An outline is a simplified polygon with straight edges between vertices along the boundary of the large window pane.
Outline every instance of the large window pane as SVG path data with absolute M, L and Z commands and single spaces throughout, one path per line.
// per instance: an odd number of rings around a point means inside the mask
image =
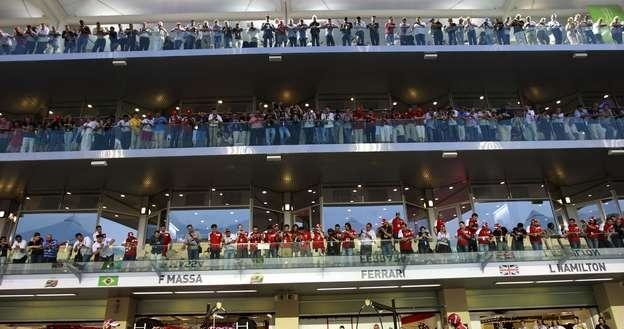
M 93 212 L 85 213 L 70 213 L 60 212 L 56 213 L 23 213 L 18 222 L 16 233 L 22 235 L 25 240 L 29 240 L 36 231 L 43 235 L 50 234 L 60 242 L 70 241 L 74 240 L 76 233 L 82 233 L 90 236 L 94 230 L 96 225 L 97 213 Z
M 202 240 L 207 240 L 211 224 L 216 224 L 221 232 L 226 228 L 230 228 L 230 230 L 235 231 L 238 224 L 242 224 L 246 229 L 249 227 L 250 215 L 249 208 L 232 208 L 230 209 L 208 209 L 186 210 L 173 210 L 169 212 L 169 223 L 170 233 L 173 240 L 183 240 L 186 233 L 186 226 L 190 224 L 199 232 Z
M 261 231 L 263 231 L 272 225 L 277 224 L 281 227 L 284 221 L 283 218 L 283 213 L 279 211 L 271 210 L 264 208 L 254 207 L 253 212 L 253 221 L 252 226 L 258 226 Z
M 138 216 L 108 212 L 103 212 L 99 219 L 99 223 L 102 227 L 102 231 L 106 234 L 107 238 L 115 239 L 116 244 L 120 244 L 127 239 L 128 233 L 133 233 L 136 237 L 138 226 Z
M 577 208 L 577 219 L 582 220 L 586 220 L 592 218 L 590 217 L 594 217 L 599 220 L 602 218 L 600 211 L 596 202 L 592 202 L 582 205 L 578 205 Z
M 619 216 L 619 210 L 616 203 L 611 199 L 605 199 L 607 200 L 602 200 L 602 205 L 604 212 L 606 216 L 614 215 Z
M 377 205 L 327 206 L 323 207 L 323 227 L 326 232 L 328 228 L 332 228 L 337 224 L 343 227 L 346 222 L 350 223 L 353 229 L 359 232 L 368 222 L 372 223 L 374 227 L 378 227 L 383 219 L 391 220 L 398 211 L 404 219 L 403 204 L 388 204 L 386 205 Z
M 510 230 L 519 223 L 523 223 L 524 227 L 529 227 L 531 219 L 535 218 L 540 222 L 541 226 L 545 228 L 548 223 L 554 222 L 552 208 L 549 201 L 495 201 L 493 202 L 475 202 L 475 211 L 479 216 L 481 222 L 486 221 L 491 225 L 498 223 L 504 226 Z

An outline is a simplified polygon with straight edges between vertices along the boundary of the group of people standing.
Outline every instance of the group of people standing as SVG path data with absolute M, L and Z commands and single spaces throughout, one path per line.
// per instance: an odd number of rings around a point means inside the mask
M 379 46 L 382 34 L 384 45 L 478 45 L 510 45 L 512 39 L 518 44 L 546 45 L 551 44 L 589 44 L 604 43 L 603 34 L 610 34 L 614 43 L 621 44 L 624 29 L 619 17 L 614 17 L 611 22 L 605 22 L 603 18 L 592 19 L 590 15 L 580 14 L 568 18 L 563 25 L 555 13 L 549 19 L 542 17 L 536 20 L 519 14 L 514 17 L 492 19 L 464 17 L 443 19 L 437 18 L 424 19 L 418 16 L 413 22 L 404 17 L 397 21 L 391 16 L 384 22 L 378 21 L 375 15 L 366 21 L 359 16 L 352 20 L 348 17 L 335 22 L 331 18 L 321 21 L 315 16 L 308 20 L 272 18 L 268 16 L 261 23 L 250 21 L 243 27 L 242 23 L 216 20 L 199 23 L 192 20 L 187 24 L 177 23 L 171 28 L 166 28 L 164 22 L 105 26 L 97 22 L 90 27 L 81 19 L 78 26 L 66 25 L 62 31 L 43 23 L 37 26 L 15 27 L 12 34 L 0 30 L 0 54 L 31 54 L 56 53 L 62 50 L 66 53 L 91 51 L 104 52 L 108 42 L 108 51 L 131 51 L 257 47 L 282 47 L 335 46 L 337 38 L 343 46 L 366 45 Z

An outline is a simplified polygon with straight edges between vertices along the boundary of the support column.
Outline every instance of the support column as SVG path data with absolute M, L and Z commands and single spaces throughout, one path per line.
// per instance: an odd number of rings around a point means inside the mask
M 624 329 L 624 322 L 621 320 L 624 319 L 624 287 L 617 282 L 605 282 L 607 283 L 596 284 L 593 288 L 595 297 L 600 315 L 605 318 L 607 324 L 612 329 Z
M 275 297 L 275 324 L 276 328 L 299 328 L 299 308 L 298 295 L 294 294 L 285 293 Z
M 132 298 L 128 297 L 121 297 L 117 298 L 109 298 L 107 302 L 105 314 L 105 320 L 110 319 L 119 322 L 120 325 L 119 328 L 133 328 L 134 324 L 134 320 L 136 311 L 136 300 Z
M 436 218 L 436 209 L 434 208 L 429 208 L 428 206 L 427 211 L 428 218 L 430 231 L 435 233 Z
M 451 289 L 442 289 L 439 293 L 439 301 L 443 307 L 442 314 L 442 321 L 445 325 L 449 314 L 455 313 L 459 315 L 461 319 L 464 324 L 469 325 L 471 320 L 468 310 L 466 293 L 465 289 L 461 288 L 455 288 Z

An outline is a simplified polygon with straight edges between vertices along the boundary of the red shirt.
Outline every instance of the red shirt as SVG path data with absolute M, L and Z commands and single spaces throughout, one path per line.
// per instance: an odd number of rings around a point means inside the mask
M 397 233 L 401 231 L 402 224 L 404 223 L 404 220 L 399 217 L 395 217 L 392 221 L 392 233 L 395 234 L 399 234 Z
M 438 232 L 442 230 L 442 229 L 445 225 L 445 221 L 443 219 L 438 218 L 436 221 L 435 227 Z
M 247 248 L 247 244 L 249 241 L 248 235 L 247 232 L 243 231 L 239 231 L 237 234 L 236 241 L 238 249 L 245 249 Z
M 580 227 L 576 224 L 570 224 L 568 227 L 567 237 L 570 242 L 580 242 Z
M 596 239 L 599 237 L 600 233 L 599 227 L 597 225 L 593 224 L 587 224 L 586 229 L 586 234 L 589 239 Z
M 413 251 L 412 246 L 412 240 L 414 236 L 413 232 L 408 228 L 404 229 L 406 230 L 402 230 L 402 233 L 403 239 L 401 239 L 399 243 L 400 249 L 402 251 Z
M 325 239 L 323 233 L 321 232 L 314 231 L 312 237 L 312 248 L 315 250 L 319 250 L 319 249 L 323 251 L 325 250 Z
M 531 225 L 529 229 L 529 238 L 530 242 L 541 242 L 542 238 L 542 236 L 541 236 L 543 231 L 540 225 L 537 226 Z
M 138 241 L 136 237 L 132 236 L 133 237 L 128 237 L 125 241 L 125 254 L 126 256 L 130 256 L 132 257 L 137 255 L 137 249 Z
M 310 243 L 309 243 L 312 239 L 312 237 L 310 231 L 306 230 L 302 230 L 304 231 L 299 231 L 299 236 L 300 244 L 303 249 L 310 249 Z
M 254 233 L 252 232 L 249 238 L 250 246 L 250 250 L 253 251 L 257 250 L 258 248 L 258 243 L 261 243 L 263 239 L 262 234 L 259 232 Z
M 608 235 L 614 231 L 614 227 L 613 224 L 607 223 L 606 222 L 603 228 L 603 235 L 602 233 L 599 237 L 600 240 L 605 240 L 605 242 L 608 238 Z
M 342 247 L 346 249 L 350 249 L 354 248 L 354 240 L 357 235 L 355 231 L 351 229 L 352 230 L 346 230 L 342 232 L 342 241 L 343 239 Z
M 492 234 L 490 229 L 485 227 L 482 227 L 478 234 L 478 243 L 481 244 L 489 244 L 490 242 L 490 238 Z
M 278 247 L 279 243 L 278 242 L 278 233 L 274 231 L 273 231 L 265 233 L 264 241 L 270 244 L 270 248 L 273 249 L 279 248 Z
M 385 34 L 393 34 L 396 27 L 396 24 L 392 22 L 386 22 L 384 28 L 385 30 Z
M 162 255 L 166 257 L 167 255 L 168 247 L 172 240 L 171 237 L 170 233 L 166 231 L 162 231 L 161 230 L 160 235 L 162 239 L 163 248 L 162 251 Z
M 283 232 L 282 235 L 282 247 L 287 248 L 291 248 L 292 246 L 293 238 L 293 234 L 290 232 Z
M 209 235 L 210 246 L 212 250 L 217 250 L 221 248 L 223 237 L 222 233 L 218 231 L 212 231 Z
M 458 244 L 462 246 L 468 246 L 469 244 L 469 240 L 472 238 L 473 234 L 471 230 L 466 227 L 457 229 Z

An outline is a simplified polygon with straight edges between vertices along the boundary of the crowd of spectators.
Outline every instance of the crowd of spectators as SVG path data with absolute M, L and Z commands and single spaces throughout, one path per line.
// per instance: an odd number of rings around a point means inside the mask
M 579 14 L 568 18 L 566 22 L 560 22 L 558 16 L 535 18 L 519 14 L 514 17 L 484 18 L 475 19 L 468 17 L 442 19 L 438 18 L 425 19 L 418 17 L 414 20 L 404 17 L 396 21 L 392 16 L 379 22 L 375 16 L 368 19 L 346 17 L 333 21 L 330 17 L 323 21 L 314 16 L 310 20 L 272 18 L 267 15 L 266 20 L 257 24 L 214 20 L 198 23 L 192 20 L 187 24 L 178 23 L 171 27 L 165 27 L 164 23 L 120 24 L 105 27 L 97 21 L 93 27 L 81 20 L 77 26 L 66 25 L 62 31 L 43 23 L 39 25 L 16 26 L 11 33 L 0 31 L 0 54 L 30 54 L 57 53 L 61 50 L 66 53 L 91 51 L 104 52 L 107 44 L 110 51 L 132 51 L 256 47 L 284 47 L 335 46 L 337 38 L 343 46 L 380 45 L 382 35 L 384 45 L 490 45 L 494 44 L 509 45 L 513 41 L 517 44 L 544 45 L 553 44 L 595 44 L 604 43 L 603 34 L 610 34 L 614 43 L 621 44 L 624 29 L 618 16 L 609 23 L 598 17 L 594 22 L 589 15 Z M 323 29 L 325 38 L 320 38 Z
M 275 104 L 252 113 L 224 113 L 214 110 L 209 113 L 194 113 L 189 110 L 166 113 L 124 115 L 118 119 L 111 117 L 77 117 L 52 115 L 39 120 L 27 116 L 21 120 L 13 120 L 0 116 L 0 152 L 20 152 L 166 148 L 263 145 L 431 142 L 484 141 L 526 141 L 547 140 L 624 139 L 624 109 L 613 107 L 612 103 L 606 101 L 588 108 L 580 106 L 570 113 L 564 113 L 561 108 L 538 108 L 529 106 L 512 108 L 484 109 L 452 106 L 439 108 L 435 106 L 424 109 L 417 105 L 407 109 L 367 110 L 361 107 L 336 111 L 327 107 L 321 110 L 307 106 Z
M 216 224 L 212 224 L 207 237 L 202 237 L 199 231 L 191 225 L 187 225 L 185 234 L 175 242 L 164 224 L 145 240 L 150 247 L 145 257 L 153 260 L 176 259 L 175 255 L 171 255 L 174 243 L 179 243 L 186 252 L 188 261 L 197 261 L 203 253 L 211 259 L 227 258 L 274 258 L 336 256 L 359 256 L 362 262 L 370 262 L 373 255 L 379 255 L 385 260 L 390 260 L 397 255 L 442 253 L 469 252 L 514 251 L 556 249 L 563 245 L 551 245 L 560 239 L 567 240 L 570 249 L 580 249 L 584 239 L 587 248 L 624 248 L 624 217 L 611 215 L 601 224 L 594 217 L 578 222 L 571 217 L 564 229 L 558 230 L 552 222 L 543 227 L 538 219 L 532 219 L 528 228 L 521 223 L 510 229 L 496 222 L 491 228 L 488 222 L 479 222 L 478 214 L 472 214 L 467 222 L 460 221 L 456 232 L 448 232 L 445 219 L 441 215 L 437 219 L 432 233 L 424 226 L 413 228 L 397 213 L 393 220 L 382 219 L 377 228 L 370 221 L 359 233 L 348 223 L 329 228 L 324 232 L 319 223 L 312 228 L 275 224 L 269 225 L 263 230 L 255 225 L 249 233 L 244 226 L 239 224 L 235 233 L 226 227 L 222 233 Z M 75 240 L 59 243 L 48 233 L 44 240 L 38 232 L 27 242 L 20 235 L 16 235 L 11 246 L 5 237 L 0 238 L 0 258 L 4 264 L 9 254 L 13 263 L 56 263 L 59 247 L 65 245 L 69 250 L 69 255 L 77 264 L 91 261 L 104 262 L 105 267 L 113 266 L 115 240 L 108 237 L 98 225 L 92 235 L 80 233 L 75 234 Z M 137 260 L 139 242 L 133 233 L 128 233 L 127 239 L 116 245 L 124 248 L 123 261 Z M 451 247 L 451 233 L 456 241 L 456 246 Z

